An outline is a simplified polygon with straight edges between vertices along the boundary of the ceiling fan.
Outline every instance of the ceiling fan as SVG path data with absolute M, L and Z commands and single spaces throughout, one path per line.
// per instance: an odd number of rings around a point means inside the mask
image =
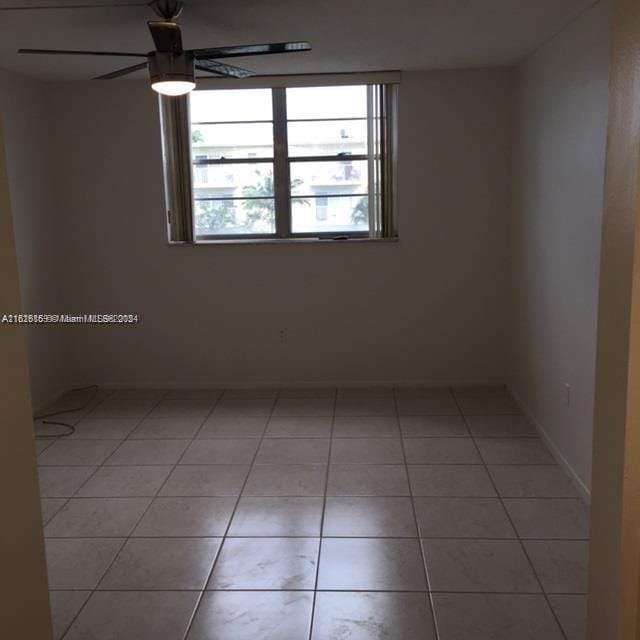
M 184 50 L 182 42 L 180 25 L 175 21 L 185 7 L 181 0 L 153 0 L 149 5 L 162 20 L 147 22 L 156 50 L 147 53 L 32 49 L 28 48 L 19 49 L 19 53 L 28 54 L 61 55 L 84 55 L 146 58 L 143 62 L 99 76 L 95 79 L 114 79 L 148 67 L 152 89 L 161 94 L 171 96 L 185 95 L 195 88 L 195 73 L 201 72 L 216 76 L 244 78 L 254 75 L 252 71 L 217 61 L 226 58 L 310 51 L 312 46 L 306 41 L 232 46 Z M 85 5 L 77 8 L 86 8 L 90 6 Z

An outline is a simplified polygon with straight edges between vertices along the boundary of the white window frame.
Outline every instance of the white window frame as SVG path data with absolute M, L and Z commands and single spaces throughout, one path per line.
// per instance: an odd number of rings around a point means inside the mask
M 160 102 L 169 243 L 188 244 L 341 240 L 384 240 L 397 238 L 397 224 L 395 208 L 395 170 L 397 154 L 397 86 L 400 74 L 390 73 L 374 74 L 342 74 L 338 76 L 284 76 L 268 78 L 253 78 L 237 81 L 222 79 L 200 81 L 199 88 L 204 90 L 217 89 L 267 88 L 272 89 L 274 137 L 274 158 L 244 158 L 236 160 L 213 159 L 196 162 L 192 157 L 188 96 L 173 98 L 162 96 Z M 367 105 L 368 149 L 366 154 L 349 156 L 350 161 L 366 161 L 368 173 L 369 231 L 339 231 L 292 233 L 291 226 L 290 166 L 292 162 L 334 162 L 346 159 L 340 156 L 320 156 L 292 157 L 288 156 L 286 97 L 286 88 L 300 86 L 317 87 L 338 85 L 367 85 Z M 219 165 L 228 163 L 259 164 L 266 161 L 274 164 L 275 233 L 195 235 L 193 177 L 194 168 L 200 164 Z

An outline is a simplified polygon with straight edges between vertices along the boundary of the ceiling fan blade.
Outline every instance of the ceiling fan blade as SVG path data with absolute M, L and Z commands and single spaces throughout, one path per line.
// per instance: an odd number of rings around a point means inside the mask
M 74 4 L 46 5 L 12 6 L 0 7 L 0 11 L 22 11 L 45 10 L 89 9 L 100 8 L 140 7 L 148 5 L 148 2 L 107 2 L 109 3 L 87 4 L 78 3 Z
M 87 51 L 65 50 L 32 49 L 31 49 L 20 48 L 17 53 L 28 54 L 61 55 L 82 55 L 103 56 L 126 57 L 139 57 L 146 58 L 147 54 L 124 52 L 109 52 Z
M 310 43 L 305 41 L 296 42 L 261 44 L 220 47 L 219 48 L 197 49 L 193 50 L 194 57 L 198 60 L 208 58 L 224 58 L 274 54 L 310 51 L 311 47 Z
M 134 72 L 145 68 L 149 65 L 145 62 L 134 65 L 112 72 L 99 76 L 93 79 L 101 80 L 112 79 L 127 75 Z
M 255 75 L 255 72 L 242 68 L 222 63 L 209 59 L 199 59 L 195 65 L 196 69 L 218 75 L 225 76 L 229 76 L 237 78 L 245 78 Z
M 169 21 L 153 21 L 148 23 L 149 28 L 157 51 L 164 53 L 174 53 L 178 54 L 183 52 L 183 48 L 182 43 L 180 27 L 177 23 Z

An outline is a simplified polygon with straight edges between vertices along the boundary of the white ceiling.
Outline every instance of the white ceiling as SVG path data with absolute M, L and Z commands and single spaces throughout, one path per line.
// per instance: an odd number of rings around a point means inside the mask
M 595 0 L 186 0 L 186 8 L 179 20 L 186 48 L 292 40 L 310 40 L 314 52 L 232 60 L 262 73 L 288 73 L 441 68 L 510 65 L 517 63 L 582 13 Z M 135 59 L 56 56 L 46 57 L 16 54 L 19 47 L 147 51 L 153 46 L 145 24 L 156 16 L 146 5 L 68 10 L 0 11 L 0 67 L 42 79 L 57 80 L 84 79 L 135 63 Z M 0 7 L 67 4 L 103 4 L 111 0 L 0 0 Z M 112 0 L 117 4 L 137 0 Z

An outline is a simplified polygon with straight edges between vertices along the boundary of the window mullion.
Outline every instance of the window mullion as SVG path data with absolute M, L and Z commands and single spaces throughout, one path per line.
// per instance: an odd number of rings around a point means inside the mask
M 290 185 L 290 170 L 288 154 L 288 142 L 286 96 L 286 88 L 272 88 L 274 133 L 274 186 L 276 226 L 276 236 L 285 238 L 291 236 L 291 208 Z

